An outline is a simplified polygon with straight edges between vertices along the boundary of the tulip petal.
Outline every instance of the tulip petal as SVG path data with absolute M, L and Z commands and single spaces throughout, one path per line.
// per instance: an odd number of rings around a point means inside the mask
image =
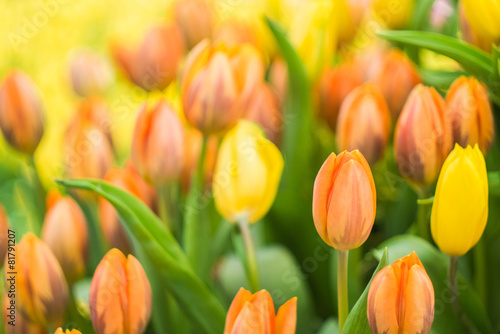
M 296 329 L 297 313 L 297 298 L 295 297 L 289 300 L 284 304 L 280 308 L 276 317 L 276 334 L 295 334 Z

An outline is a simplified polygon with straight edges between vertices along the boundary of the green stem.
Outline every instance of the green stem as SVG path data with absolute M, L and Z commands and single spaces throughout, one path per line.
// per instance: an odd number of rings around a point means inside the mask
M 432 201 L 428 200 L 427 191 L 419 191 L 418 194 L 419 199 L 417 201 L 418 208 L 417 209 L 417 231 L 419 236 L 428 241 L 430 241 L 430 226 L 429 219 L 432 208 Z
M 486 271 L 486 253 L 485 244 L 481 238 L 476 245 L 473 250 L 474 264 L 475 282 L 475 287 L 482 302 L 486 305 L 487 295 L 487 291 L 486 286 L 487 282 Z
M 255 249 L 249 226 L 248 219 L 240 219 L 238 222 L 239 227 L 243 240 L 245 248 L 245 252 L 246 260 L 245 267 L 248 281 L 250 285 L 250 289 L 252 293 L 256 293 L 259 289 L 259 281 L 258 268 Z
M 339 333 L 341 333 L 348 315 L 349 310 L 348 303 L 348 251 L 342 251 L 338 250 L 338 269 L 337 273 L 338 277 L 337 282 L 338 307 L 339 329 Z
M 166 225 L 171 231 L 173 228 L 171 219 L 170 214 L 169 204 L 170 200 L 169 191 L 170 193 L 169 185 L 163 185 L 158 187 L 157 191 L 158 195 L 158 210 L 160 218 Z
M 32 170 L 30 178 L 34 192 L 34 197 L 36 206 L 42 220 L 45 215 L 45 204 L 46 192 L 40 179 L 39 173 L 33 156 L 30 156 L 28 160 L 29 165 Z

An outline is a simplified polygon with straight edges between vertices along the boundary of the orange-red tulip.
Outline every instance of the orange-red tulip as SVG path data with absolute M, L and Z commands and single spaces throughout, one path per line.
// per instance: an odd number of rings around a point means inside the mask
M 475 78 L 462 76 L 454 81 L 447 93 L 445 115 L 447 121 L 451 123 L 451 130 L 453 141 L 463 147 L 468 145 L 473 146 L 477 143 L 484 155 L 488 152 L 492 144 L 494 137 L 494 121 L 491 106 L 489 101 L 487 88 Z
M 353 89 L 362 84 L 363 81 L 362 74 L 359 70 L 354 62 L 348 61 L 335 68 L 325 68 L 320 77 L 317 87 L 317 106 L 319 114 L 326 122 L 331 129 L 335 131 L 337 127 L 337 120 L 339 111 L 342 103 L 345 98 Z
M 367 316 L 372 333 L 376 334 L 418 333 L 426 334 L 430 331 L 434 316 L 434 291 L 432 283 L 416 254 L 412 253 L 394 262 L 391 266 L 387 266 L 378 272 L 372 282 L 369 289 L 367 307 Z
M 397 49 L 392 49 L 383 53 L 377 61 L 372 63 L 368 71 L 368 79 L 380 88 L 386 100 L 394 120 L 396 120 L 400 114 L 407 98 L 414 87 L 421 82 L 420 76 L 414 65 L 403 52 Z
M 436 180 L 441 167 L 452 147 L 451 134 L 448 124 L 445 120 L 445 107 L 443 99 L 434 88 L 418 85 L 411 93 L 397 122 L 394 139 L 394 147 L 395 157 L 400 173 L 404 177 L 414 186 L 418 188 L 427 187 Z
M 135 127 L 131 150 L 132 160 L 139 173 L 146 181 L 157 185 L 171 182 L 177 179 L 180 174 L 184 157 L 184 127 L 179 117 L 172 107 L 166 101 L 160 100 L 153 106 L 149 106 L 146 102 L 141 106 Z
M 259 124 L 265 132 L 267 138 L 277 145 L 279 145 L 283 128 L 283 119 L 284 117 L 279 99 L 272 87 L 267 84 L 263 83 L 258 86 L 254 93 L 254 96 L 247 112 L 245 118 Z
M 184 42 L 181 33 L 176 25 L 166 25 L 152 28 L 146 34 L 140 46 L 134 49 L 118 45 L 113 45 L 113 53 L 117 62 L 124 71 L 128 77 L 133 83 L 147 91 L 151 91 L 156 89 L 163 90 L 176 78 L 178 65 L 184 54 Z
M 316 228 L 321 238 L 329 245 L 339 250 L 350 250 L 358 247 L 365 242 L 371 231 L 374 222 L 376 210 L 376 194 L 374 180 L 368 163 L 359 150 L 349 152 L 345 151 L 337 156 L 333 153 L 329 156 L 319 171 L 314 184 L 313 199 L 313 217 Z
M 37 325 L 31 323 L 22 316 L 16 309 L 16 302 L 15 298 L 11 298 L 8 296 L 10 287 L 7 285 L 7 289 L 3 296 L 3 312 L 4 320 L 1 325 L 5 328 L 5 334 L 47 334 L 47 332 L 43 326 Z
M 80 96 L 84 97 L 103 94 L 103 93 L 110 85 L 113 78 L 112 72 L 108 61 L 101 55 L 91 50 L 87 50 L 74 50 L 70 56 L 70 77 L 73 90 Z
M 187 46 L 190 49 L 205 38 L 210 38 L 212 34 L 213 24 L 213 14 L 212 9 L 207 0 L 180 0 L 175 3 L 174 8 L 174 14 L 175 20 L 183 35 Z
M 89 299 L 89 304 L 92 323 L 97 334 L 121 333 L 126 334 L 139 334 L 144 332 L 150 318 L 152 303 L 152 294 L 150 284 L 142 266 L 136 258 L 131 255 L 126 256 L 117 249 L 112 249 L 104 257 L 96 269 L 91 283 Z
M 202 132 L 206 134 L 222 132 L 227 130 L 234 125 L 247 109 L 257 85 L 262 81 L 264 72 L 262 60 L 257 50 L 248 44 L 229 48 L 223 45 L 211 46 L 207 40 L 201 42 L 191 51 L 186 60 L 181 88 L 183 108 L 187 121 Z
M 86 220 L 82 211 L 76 202 L 69 196 L 61 196 L 51 204 L 47 211 L 44 222 L 42 232 L 42 238 L 52 251 L 58 260 L 69 283 L 73 283 L 84 276 L 88 251 L 88 233 Z
M 296 325 L 297 297 L 292 298 L 280 307 L 276 316 L 273 301 L 270 295 L 265 289 L 253 294 L 242 287 L 233 300 L 231 305 L 227 314 L 224 334 L 266 333 L 271 334 L 294 334 Z
M 8 217 L 2 205 L 0 203 L 0 268 L 4 267 L 3 266 L 7 250 L 8 244 L 8 239 L 7 235 L 9 226 Z
M 340 110 L 337 122 L 337 144 L 340 151 L 358 149 L 364 156 L 370 165 L 375 164 L 383 155 L 389 139 L 390 131 L 390 114 L 387 105 L 383 96 L 379 89 L 374 85 L 367 83 L 354 89 L 347 96 L 343 102 Z
M 5 139 L 13 148 L 24 153 L 33 154 L 39 144 L 44 132 L 43 107 L 40 93 L 37 86 L 28 75 L 15 69 L 6 75 L 0 88 L 0 128 L 2 131 Z
M 53 325 L 63 318 L 68 300 L 68 289 L 66 280 L 62 269 L 57 259 L 48 246 L 41 240 L 31 233 L 27 233 L 22 239 L 16 247 L 17 291 L 16 300 L 18 309 L 24 317 L 35 324 L 44 326 Z

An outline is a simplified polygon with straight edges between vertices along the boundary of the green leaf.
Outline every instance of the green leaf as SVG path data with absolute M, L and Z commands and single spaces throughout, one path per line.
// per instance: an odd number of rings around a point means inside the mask
M 57 182 L 67 187 L 74 187 L 94 191 L 110 202 L 118 212 L 126 229 L 134 244 L 139 260 L 145 263 L 147 276 L 152 281 L 153 293 L 153 308 L 159 316 L 166 313 L 162 296 L 167 292 L 173 296 L 188 318 L 192 320 L 204 333 L 213 334 L 218 334 L 222 332 L 224 326 L 225 312 L 220 303 L 207 287 L 193 272 L 188 260 L 173 236 L 155 214 L 144 204 L 134 196 L 125 191 L 100 180 L 65 180 Z M 160 328 L 159 332 L 165 332 L 166 328 Z
M 467 73 L 463 71 L 452 71 L 434 70 L 419 68 L 419 72 L 421 76 L 423 81 L 428 85 L 441 88 L 446 89 L 459 77 L 463 75 L 467 75 Z
M 388 250 L 389 249 L 385 248 L 381 257 L 380 261 L 364 291 L 350 312 L 342 331 L 343 334 L 372 334 L 368 323 L 367 314 L 367 301 L 369 288 L 375 274 L 379 271 L 384 267 L 389 264 L 388 259 Z
M 497 172 L 489 172 L 488 175 L 488 179 L 489 193 L 496 196 L 500 196 L 500 171 L 495 171 Z

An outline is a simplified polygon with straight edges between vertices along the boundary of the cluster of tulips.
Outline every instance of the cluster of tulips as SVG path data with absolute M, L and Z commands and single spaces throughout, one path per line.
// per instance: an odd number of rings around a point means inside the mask
M 39 181 L 34 154 L 46 131 L 42 92 L 28 74 L 16 68 L 4 75 L 0 88 L 0 128 L 6 142 L 28 160 L 36 210 L 43 217 L 43 224 L 25 223 L 15 245 L 8 244 L 7 234 L 18 229 L 8 222 L 14 214 L 0 205 L 0 257 L 6 276 L 15 275 L 15 294 L 3 293 L 3 319 L 7 333 L 85 334 L 93 329 L 98 334 L 182 333 L 291 334 L 298 328 L 297 310 L 302 302 L 296 296 L 278 303 L 265 288 L 255 229 L 264 218 L 271 225 L 278 211 L 266 218 L 277 198 L 290 196 L 287 188 L 295 192 L 293 205 L 301 207 L 300 192 L 312 193 L 312 221 L 322 241 L 337 251 L 338 333 L 359 333 L 349 321 L 348 253 L 362 246 L 370 236 L 377 216 L 377 188 L 373 172 L 393 157 L 401 178 L 419 195 L 419 217 L 410 232 L 435 245 L 449 257 L 448 283 L 456 321 L 472 332 L 477 331 L 459 299 L 458 260 L 480 242 L 488 217 L 488 176 L 485 157 L 494 145 L 494 113 L 485 77 L 458 75 L 444 93 L 427 84 L 414 62 L 400 49 L 377 41 L 353 53 L 357 31 L 373 19 L 381 27 L 399 29 L 408 26 L 417 5 L 415 1 L 394 1 L 399 7 L 395 13 L 390 1 L 333 1 L 325 28 L 334 35 L 339 62 L 334 66 L 325 60 L 329 52 L 318 54 L 309 36 L 291 35 L 291 45 L 272 20 L 253 23 L 234 20 L 218 21 L 209 0 L 180 0 L 173 3 L 171 20 L 148 30 L 138 45 L 116 42 L 111 45 L 112 56 L 124 79 L 145 93 L 137 114 L 128 157 L 119 164 L 113 138 L 113 116 L 104 96 L 114 77 L 104 56 L 89 50 L 72 52 L 68 78 L 74 91 L 81 99 L 63 137 L 65 160 L 63 174 L 53 176 L 63 187 Z M 435 290 L 416 250 L 379 269 L 368 284 L 361 314 L 373 333 L 430 333 L 435 311 Z M 230 252 L 239 254 L 245 280 L 227 308 L 222 328 L 215 319 L 190 321 L 183 295 L 202 287 L 204 301 L 218 310 L 217 298 L 209 299 L 217 281 L 220 253 L 213 255 L 213 245 L 225 249 L 224 228 L 234 235 Z M 291 132 L 292 124 L 301 129 L 307 107 L 292 115 L 301 86 L 296 78 L 308 80 L 312 121 L 328 136 L 330 153 L 312 181 L 294 188 L 295 174 L 282 181 L 288 168 L 302 173 L 300 159 L 282 153 L 289 142 L 301 144 L 305 132 Z M 500 35 L 500 4 L 496 1 L 463 1 L 457 6 L 464 38 L 487 52 L 495 52 Z M 453 10 L 451 2 L 436 0 L 430 16 L 435 30 L 439 31 Z M 158 288 L 172 284 L 157 277 L 180 281 L 189 276 L 185 289 L 166 294 Z M 155 315 L 155 305 L 167 305 L 172 328 L 160 327 L 162 314 Z M 76 285 L 91 277 L 86 298 L 75 296 Z M 272 30 L 279 46 L 266 48 Z M 173 236 L 157 247 L 154 237 Z M 159 249 L 167 255 L 153 255 L 147 249 Z M 86 188 L 70 180 L 88 181 Z M 153 213 L 161 225 L 141 210 Z M 16 305 L 14 319 L 8 305 Z M 161 267 L 167 257 L 171 267 Z M 165 276 L 151 276 L 156 272 L 166 272 Z M 129 223 L 137 218 L 140 225 Z M 309 323 L 300 328 L 314 328 Z

